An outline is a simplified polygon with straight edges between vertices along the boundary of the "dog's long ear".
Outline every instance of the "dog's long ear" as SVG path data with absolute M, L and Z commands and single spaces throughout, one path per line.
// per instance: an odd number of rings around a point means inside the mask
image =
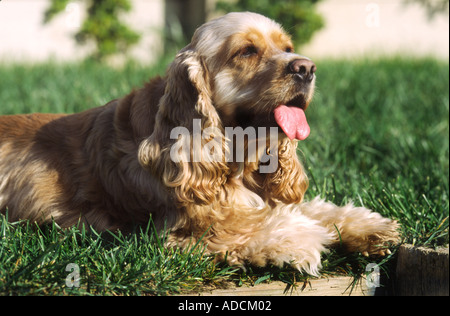
M 223 152 L 221 152 L 224 138 L 221 120 L 211 100 L 211 92 L 209 83 L 208 72 L 202 59 L 195 50 L 188 46 L 177 55 L 167 72 L 165 93 L 160 100 L 154 129 L 152 135 L 141 143 L 138 156 L 140 163 L 153 174 L 162 180 L 164 185 L 173 189 L 180 204 L 196 203 L 207 204 L 212 202 L 226 180 L 228 171 Z M 210 156 L 212 148 L 216 151 L 214 156 Z

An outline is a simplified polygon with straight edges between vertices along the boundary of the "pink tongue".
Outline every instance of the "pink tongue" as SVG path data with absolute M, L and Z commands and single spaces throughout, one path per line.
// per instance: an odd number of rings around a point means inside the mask
M 304 140 L 309 136 L 310 132 L 310 128 L 307 122 L 306 117 L 304 112 L 301 108 L 295 107 L 289 107 L 285 105 L 281 105 L 274 110 L 274 116 L 277 123 L 288 137 L 292 140 L 293 139 Z

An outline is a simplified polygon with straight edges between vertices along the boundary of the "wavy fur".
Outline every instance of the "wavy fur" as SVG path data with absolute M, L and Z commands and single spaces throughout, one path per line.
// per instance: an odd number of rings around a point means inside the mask
M 249 263 L 261 266 L 271 263 L 280 266 L 287 263 L 315 275 L 320 267 L 320 254 L 328 247 L 339 242 L 335 227 L 339 229 L 342 240 L 349 250 L 373 254 L 384 253 L 384 249 L 377 246 L 398 240 L 397 223 L 368 210 L 350 205 L 339 207 L 318 199 L 302 202 L 308 183 L 305 171 L 297 157 L 297 142 L 280 133 L 275 149 L 267 137 L 266 145 L 239 161 L 225 159 L 226 154 L 236 150 L 236 145 L 225 138 L 225 127 L 260 128 L 276 127 L 272 112 L 277 106 L 291 102 L 306 109 L 313 96 L 315 82 L 299 82 L 293 62 L 309 60 L 292 52 L 293 46 L 288 36 L 277 23 L 254 13 L 233 13 L 207 23 L 198 29 L 191 43 L 178 54 L 164 77 L 154 78 L 142 88 L 104 106 L 73 115 L 36 114 L 0 117 L 0 210 L 12 221 L 26 219 L 44 224 L 54 220 L 63 227 L 80 224 L 92 225 L 96 230 L 115 230 L 131 231 L 135 225 L 145 224 L 151 216 L 158 228 L 168 227 L 171 231 L 167 245 L 185 247 L 203 235 L 209 251 L 238 265 Z M 205 135 L 199 138 L 201 147 L 217 144 L 223 149 L 217 160 L 197 153 L 194 122 L 200 122 L 200 129 Z M 269 173 L 261 173 L 262 156 L 277 159 L 276 171 Z M 174 160 L 170 153 L 180 140 L 189 150 L 179 152 L 183 159 Z M 190 132 L 177 138 L 171 137 L 172 130 L 180 127 Z M 245 149 L 250 147 L 246 138 Z

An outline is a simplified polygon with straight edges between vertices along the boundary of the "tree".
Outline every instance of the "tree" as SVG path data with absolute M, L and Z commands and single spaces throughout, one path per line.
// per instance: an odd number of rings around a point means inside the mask
M 238 0 L 233 3 L 226 1 L 219 1 L 216 8 L 227 12 L 238 11 L 250 11 L 260 13 L 281 23 L 284 27 L 292 36 L 294 42 L 298 45 L 302 45 L 308 42 L 316 31 L 320 30 L 324 25 L 323 17 L 316 12 L 315 5 L 321 0 Z
M 83 22 L 79 31 L 75 34 L 75 38 L 78 43 L 83 44 L 89 41 L 93 41 L 96 46 L 96 50 L 91 57 L 97 60 L 102 60 L 106 57 L 118 53 L 122 53 L 127 52 L 128 48 L 139 41 L 140 35 L 119 21 L 119 14 L 123 12 L 127 12 L 131 10 L 130 0 L 85 0 L 87 3 L 87 17 Z M 48 23 L 54 16 L 63 11 L 71 0 L 51 0 L 51 6 L 45 11 L 44 23 Z

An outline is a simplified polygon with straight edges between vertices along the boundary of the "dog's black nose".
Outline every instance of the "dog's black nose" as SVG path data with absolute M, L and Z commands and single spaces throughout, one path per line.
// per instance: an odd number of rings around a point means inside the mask
M 315 64 L 311 60 L 307 59 L 297 59 L 290 62 L 287 69 L 290 74 L 294 74 L 297 79 L 306 82 L 311 82 L 314 78 L 314 73 L 316 72 L 317 68 Z

